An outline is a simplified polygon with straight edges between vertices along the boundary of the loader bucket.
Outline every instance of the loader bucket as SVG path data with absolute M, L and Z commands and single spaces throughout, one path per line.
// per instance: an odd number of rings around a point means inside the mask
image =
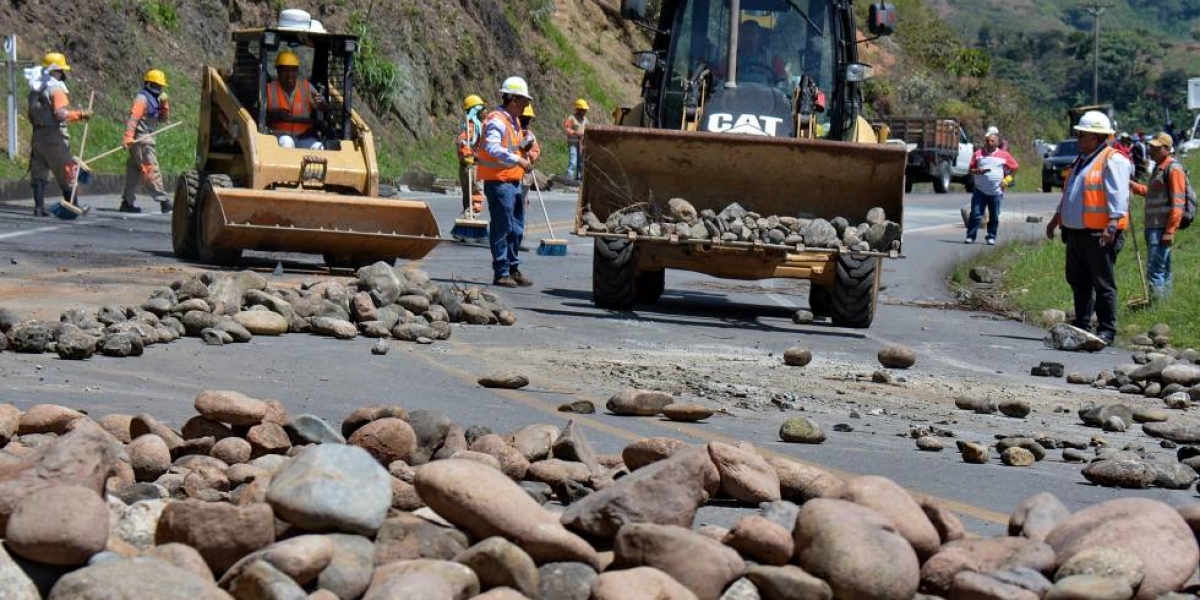
M 204 198 L 201 213 L 201 242 L 216 250 L 253 250 L 307 253 L 391 260 L 397 257 L 412 260 L 423 258 L 438 244 L 439 229 L 432 212 L 424 202 L 287 190 L 263 190 L 211 187 L 211 194 Z
M 718 213 L 733 201 L 758 214 L 831 219 L 842 215 L 855 225 L 864 221 L 869 208 L 882 207 L 888 219 L 902 224 L 906 149 L 896 146 L 747 135 L 608 126 L 590 126 L 585 141 L 585 166 L 576 228 L 582 228 L 581 210 L 587 206 L 603 222 L 613 211 L 645 201 L 665 211 L 668 200 L 678 197 L 688 201 L 699 211 L 709 208 Z

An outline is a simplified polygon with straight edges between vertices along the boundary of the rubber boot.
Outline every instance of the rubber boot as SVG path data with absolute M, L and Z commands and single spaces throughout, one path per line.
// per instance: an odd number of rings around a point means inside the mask
M 119 212 L 126 213 L 142 213 L 141 208 L 136 206 L 132 200 L 123 199 L 119 207 Z
M 37 217 L 48 217 L 49 215 L 45 208 L 45 182 L 36 182 L 31 185 L 33 194 L 34 204 L 34 208 L 33 215 Z

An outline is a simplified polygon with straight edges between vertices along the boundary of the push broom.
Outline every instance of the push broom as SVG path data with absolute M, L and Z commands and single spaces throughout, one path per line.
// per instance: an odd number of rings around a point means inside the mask
M 537 254 L 541 256 L 566 256 L 568 247 L 567 241 L 555 238 L 551 222 L 549 218 L 547 209 L 538 183 L 536 174 L 533 174 L 532 179 L 533 187 L 537 194 L 543 213 L 550 236 L 550 239 L 542 239 L 537 250 Z
M 85 166 L 81 164 L 77 166 L 78 170 L 75 183 L 72 187 L 70 197 L 64 201 L 58 203 L 50 212 L 62 220 L 73 220 L 89 211 L 91 207 L 83 208 L 77 206 L 75 202 L 79 186 L 81 185 L 82 175 Z M 90 118 L 84 125 L 79 155 L 81 162 L 85 152 L 90 122 Z M 93 89 L 89 97 L 88 110 L 91 111 L 93 106 L 95 93 Z
M 473 207 L 469 207 L 465 216 L 457 218 L 451 231 L 451 237 L 460 242 L 470 244 L 480 244 L 488 238 L 488 226 L 487 222 L 477 219 Z M 464 193 L 471 195 L 471 204 L 474 204 L 474 173 L 473 169 L 468 169 L 467 188 Z

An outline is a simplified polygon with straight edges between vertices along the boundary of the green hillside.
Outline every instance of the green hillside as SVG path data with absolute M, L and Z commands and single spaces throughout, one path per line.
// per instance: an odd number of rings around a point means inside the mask
M 982 0 L 931 0 L 931 7 L 971 46 L 990 55 L 992 76 L 1019 89 L 1040 109 L 1032 116 L 1049 130 L 1039 137 L 1057 137 L 1065 132 L 1065 123 L 1060 116 L 1067 106 L 1091 103 L 1093 90 L 1093 17 L 1078 0 L 1026 0 L 1010 2 L 986 2 Z M 1186 110 L 1186 80 L 1200 75 L 1200 3 L 1193 0 L 1102 0 L 1091 4 L 1108 5 L 1100 18 L 1099 101 L 1113 103 L 1122 129 L 1144 128 L 1147 132 L 1162 129 L 1169 117 L 1177 129 L 1191 124 L 1192 118 Z

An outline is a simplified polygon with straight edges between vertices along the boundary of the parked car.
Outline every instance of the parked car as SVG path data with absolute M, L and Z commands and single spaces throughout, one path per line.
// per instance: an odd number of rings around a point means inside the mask
M 1060 142 L 1050 156 L 1043 158 L 1042 169 L 1042 192 L 1049 193 L 1056 187 L 1062 189 L 1070 166 L 1078 155 L 1078 143 L 1076 139 L 1068 139 Z

